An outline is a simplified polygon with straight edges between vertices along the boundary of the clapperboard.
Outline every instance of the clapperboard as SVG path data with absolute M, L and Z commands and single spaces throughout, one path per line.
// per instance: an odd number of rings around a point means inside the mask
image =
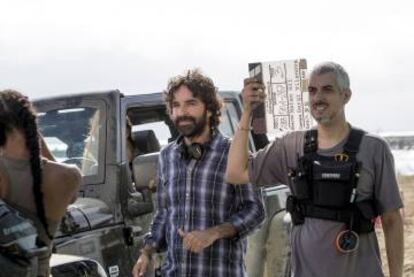
M 261 134 L 265 133 L 275 136 L 286 131 L 301 130 L 309 129 L 314 123 L 310 113 L 309 100 L 307 89 L 307 64 L 305 59 L 298 59 L 294 60 L 290 60 L 267 62 L 249 63 L 249 75 L 262 81 L 266 87 L 265 91 L 267 95 L 264 103 L 253 110 L 252 125 L 253 129 L 256 134 Z

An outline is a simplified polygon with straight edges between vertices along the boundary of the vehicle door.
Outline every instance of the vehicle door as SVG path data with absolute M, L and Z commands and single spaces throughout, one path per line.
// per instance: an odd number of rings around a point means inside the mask
M 93 93 L 44 99 L 34 102 L 38 112 L 39 129 L 45 138 L 46 143 L 57 161 L 77 165 L 82 173 L 82 182 L 77 201 L 70 205 L 57 233 L 54 242 L 55 253 L 69 254 L 91 258 L 99 262 L 107 272 L 109 276 L 127 276 L 131 269 L 130 258 L 126 250 L 125 228 L 120 202 L 119 184 L 120 180 L 120 163 L 118 141 L 118 133 L 117 116 L 119 112 L 119 98 L 120 94 L 117 90 L 104 93 Z

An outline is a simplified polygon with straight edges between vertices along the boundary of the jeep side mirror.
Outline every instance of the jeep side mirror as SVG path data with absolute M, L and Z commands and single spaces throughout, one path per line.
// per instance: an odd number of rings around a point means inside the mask
M 148 189 L 153 192 L 157 191 L 156 190 L 157 180 L 158 162 L 159 152 L 151 153 L 147 154 L 139 155 L 133 160 L 132 167 L 133 171 L 133 175 L 135 182 L 135 186 L 138 191 L 144 191 Z

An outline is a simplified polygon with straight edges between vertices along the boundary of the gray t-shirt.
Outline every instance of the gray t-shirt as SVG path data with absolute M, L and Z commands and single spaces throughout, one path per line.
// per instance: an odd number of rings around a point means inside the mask
M 292 269 L 295 277 L 346 277 L 350 276 L 357 277 L 372 277 L 383 276 L 377 239 L 375 233 L 360 234 L 360 243 L 357 251 L 346 254 L 341 253 L 336 250 L 335 241 L 337 234 L 344 229 L 344 223 L 314 218 L 305 218 L 305 224 L 294 226 L 291 236 L 292 258 Z M 402 207 L 402 203 L 395 174 L 393 158 L 387 143 L 379 137 L 367 133 L 362 139 L 357 157 L 358 161 L 363 162 L 359 182 L 357 186 L 357 195 L 356 202 L 365 199 L 374 199 L 379 214 Z M 284 183 L 291 188 L 292 184 L 288 176 L 289 169 L 295 169 L 297 165 L 297 158 L 303 155 L 304 132 L 291 132 L 269 144 L 266 148 L 252 155 L 249 160 L 249 177 L 251 182 L 258 185 L 271 185 L 277 183 Z M 346 139 L 330 149 L 319 149 L 318 153 L 322 155 L 331 156 L 342 152 Z

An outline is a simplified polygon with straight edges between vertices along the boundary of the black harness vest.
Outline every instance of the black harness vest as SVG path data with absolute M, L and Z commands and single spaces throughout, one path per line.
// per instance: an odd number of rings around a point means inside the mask
M 287 204 L 287 209 L 291 215 L 293 224 L 297 225 L 303 223 L 306 217 L 312 217 L 342 222 L 347 224 L 347 228 L 359 233 L 366 233 L 374 231 L 373 220 L 377 215 L 373 200 L 368 200 L 355 202 L 356 192 L 356 188 L 359 178 L 361 165 L 356 158 L 361 140 L 365 133 L 361 130 L 352 128 L 345 144 L 343 152 L 331 157 L 319 155 L 317 152 L 317 130 L 310 130 L 305 133 L 304 155 L 298 159 L 298 166 L 296 170 L 292 170 L 289 175 L 292 181 L 292 195 L 288 197 Z

